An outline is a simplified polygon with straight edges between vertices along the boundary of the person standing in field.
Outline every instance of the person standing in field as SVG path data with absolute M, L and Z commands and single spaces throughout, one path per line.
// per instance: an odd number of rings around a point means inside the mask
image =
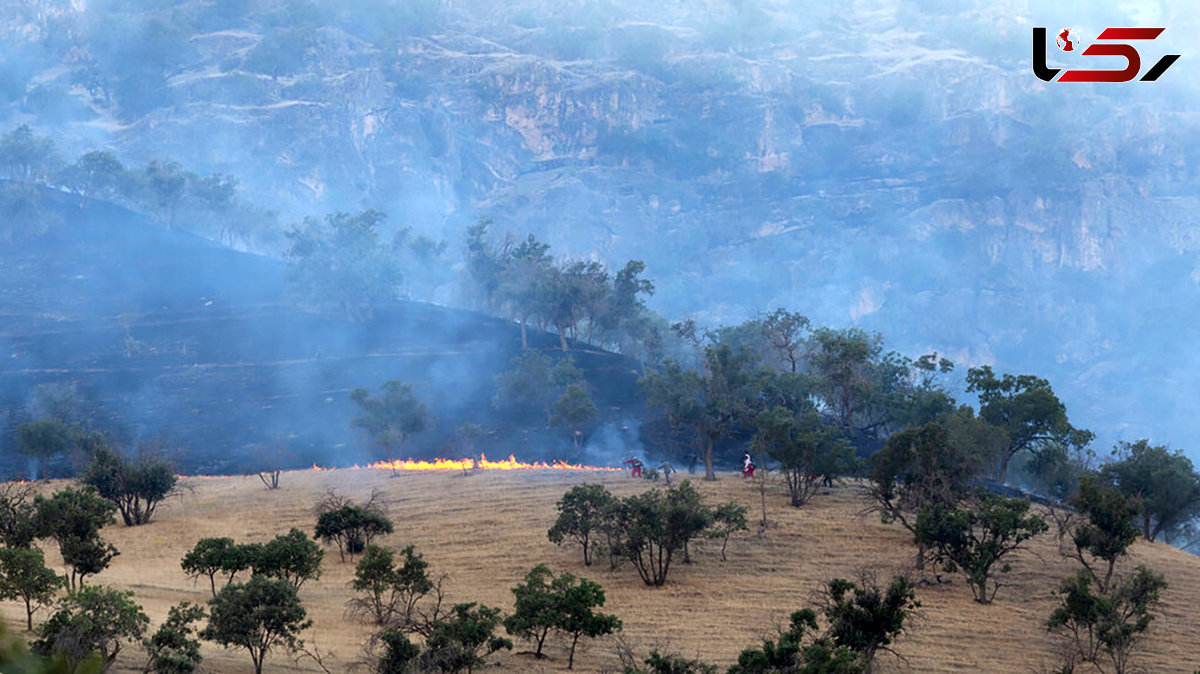
M 756 466 L 749 452 L 745 452 L 743 458 L 743 478 L 753 478 Z
M 663 475 L 665 480 L 665 484 L 670 485 L 671 483 L 671 475 L 674 471 L 673 467 L 668 463 L 666 459 L 663 459 L 659 468 Z
M 643 463 L 634 456 L 623 463 L 627 464 L 631 464 L 631 477 L 636 478 L 643 478 L 642 471 Z

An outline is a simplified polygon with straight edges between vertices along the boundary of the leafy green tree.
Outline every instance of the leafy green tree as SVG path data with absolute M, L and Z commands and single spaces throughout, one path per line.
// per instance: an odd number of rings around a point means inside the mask
M 589 325 L 588 338 L 590 342 L 592 328 L 600 324 L 609 307 L 609 274 L 602 264 L 594 261 L 564 261 L 560 266 L 551 266 L 542 273 L 535 294 L 535 304 L 538 315 L 557 330 L 561 351 L 568 351 L 567 337 L 577 338 L 577 326 L 586 320 Z
M 1047 524 L 1040 516 L 1027 514 L 1031 503 L 1026 499 L 1014 499 L 983 492 L 978 494 L 978 504 L 973 508 L 951 508 L 941 504 L 935 504 L 922 510 L 918 516 L 915 532 L 916 542 L 933 551 L 935 561 L 948 572 L 962 571 L 976 601 L 983 604 L 991 602 L 999 588 L 993 572 L 1008 573 L 1012 567 L 1005 559 L 1027 540 L 1047 529 Z
M 115 505 L 102 497 L 91 486 L 77 490 L 68 487 L 47 498 L 39 495 L 34 498 L 34 506 L 37 512 L 37 528 L 41 536 L 55 539 L 59 546 L 64 562 L 70 569 L 69 581 L 72 589 L 76 588 L 76 579 L 82 585 L 83 578 L 103 570 L 117 553 L 116 548 L 99 538 L 99 530 L 104 526 L 114 522 Z
M 789 628 L 781 632 L 777 641 L 765 640 L 761 648 L 748 648 L 743 650 L 734 666 L 728 670 L 728 674 L 780 674 L 784 673 L 809 674 L 865 674 L 869 670 L 859 654 L 847 647 L 835 645 L 830 638 L 814 636 L 818 628 L 815 611 L 805 608 L 791 614 Z
M 48 418 L 21 424 L 17 428 L 16 442 L 18 451 L 24 455 L 37 461 L 44 477 L 46 464 L 53 458 L 66 454 L 74 447 L 78 436 L 78 430 L 58 418 Z
M 1073 427 L 1069 422 L 1065 407 L 1055 394 L 1047 380 L 1031 375 L 1004 375 L 998 379 L 989 365 L 970 369 L 967 374 L 968 392 L 976 392 L 979 397 L 981 419 L 1006 431 L 1008 444 L 999 454 L 995 477 L 998 482 L 1004 483 L 1007 478 L 1009 463 L 1014 456 L 1024 452 L 1038 453 L 1046 447 L 1063 445 L 1083 447 L 1089 444 L 1094 436 L 1091 432 Z
M 809 409 L 798 414 L 786 408 L 778 406 L 759 414 L 756 420 L 756 432 L 751 445 L 756 451 L 765 453 L 778 462 L 788 488 L 792 506 L 799 507 L 806 503 L 820 487 L 823 480 L 853 471 L 856 463 L 853 449 L 838 430 L 824 424 L 814 410 Z
M 845 647 L 859 654 L 869 670 L 878 652 L 887 648 L 904 629 L 905 621 L 920 604 L 916 600 L 912 584 L 902 576 L 896 576 L 886 588 L 881 588 L 868 580 L 856 583 L 842 579 L 835 579 L 829 583 L 827 597 L 821 609 L 828 623 L 828 636 L 836 646 Z
M 507 309 L 508 314 L 520 323 L 522 349 L 528 349 L 527 323 L 538 311 L 545 281 L 553 266 L 553 259 L 548 253 L 549 245 L 538 242 L 531 233 L 527 239 L 515 245 L 506 246 L 500 259 L 500 267 L 495 276 L 495 294 L 501 305 Z
M 657 650 L 651 650 L 648 657 L 644 660 L 645 668 L 626 667 L 625 674 L 717 674 L 718 670 L 716 666 L 707 664 L 697 660 L 689 660 L 680 656 L 660 654 Z
M 1164 578 L 1141 565 L 1135 571 L 1114 583 L 1107 593 L 1092 591 L 1092 575 L 1082 568 L 1074 577 L 1064 580 L 1056 594 L 1059 603 L 1047 623 L 1049 630 L 1067 633 L 1072 649 L 1070 667 L 1076 659 L 1098 665 L 1103 655 L 1111 663 L 1116 674 L 1123 674 L 1130 671 L 1130 659 L 1140 637 L 1149 627 L 1154 618 L 1152 610 L 1159 602 L 1161 591 L 1168 586 Z
M 572 638 L 568 668 L 573 669 L 573 658 L 578 640 L 582 636 L 594 638 L 620 629 L 621 622 L 615 616 L 595 613 L 593 609 L 604 605 L 604 592 L 599 584 L 583 579 L 577 579 L 572 574 L 564 573 L 556 578 L 546 565 L 539 564 L 526 574 L 525 583 L 513 588 L 515 599 L 514 612 L 502 621 L 509 634 L 532 641 L 536 644 L 535 657 L 541 658 L 545 639 L 553 629 L 561 631 Z
M 351 585 L 356 591 L 366 593 L 366 596 L 351 600 L 351 609 L 354 613 L 370 617 L 377 625 L 396 625 L 403 630 L 416 631 L 418 619 L 416 609 L 418 602 L 435 588 L 435 584 L 428 575 L 428 564 L 412 545 L 406 546 L 400 553 L 403 557 L 403 564 L 395 564 L 395 555 L 391 550 L 375 545 L 368 545 L 356 568 Z
M 282 534 L 256 548 L 251 558 L 251 567 L 254 574 L 286 580 L 297 592 L 305 581 L 319 579 L 321 574 L 320 564 L 324 554 L 319 545 L 298 528 L 293 527 L 287 534 Z
M 593 553 L 597 546 L 597 538 L 601 533 L 605 514 L 617 500 L 603 485 L 593 484 L 582 484 L 571 487 L 556 504 L 558 514 L 557 519 L 548 532 L 550 542 L 560 545 L 568 541 L 576 542 L 582 547 L 585 566 L 591 566 L 593 559 Z
M 294 585 L 282 579 L 269 578 L 262 575 L 254 575 L 246 582 L 227 585 L 209 603 L 209 620 L 199 637 L 228 647 L 248 650 L 252 659 L 256 674 L 261 674 L 264 661 L 270 652 L 282 648 L 291 652 L 300 647 L 302 643 L 298 638 L 298 634 L 312 625 L 297 595 Z
M 377 536 L 392 533 L 394 529 L 392 522 L 385 515 L 362 506 L 347 505 L 320 513 L 314 535 L 326 543 L 335 542 L 338 548 L 341 561 L 345 562 L 345 552 L 349 552 L 351 556 L 362 552 Z
M 501 409 L 519 406 L 544 412 L 548 426 L 553 424 L 555 411 L 553 405 L 562 398 L 572 385 L 581 388 L 586 399 L 585 383 L 582 371 L 577 368 L 571 358 L 565 358 L 556 362 L 549 356 L 537 350 L 529 350 L 510 361 L 514 368 L 495 376 L 496 390 L 491 406 Z M 568 399 L 564 406 L 569 407 L 584 407 L 584 401 Z M 585 410 L 572 410 L 564 408 L 564 412 L 578 413 L 582 416 Z
M 700 503 L 700 499 L 688 480 L 663 492 L 657 489 L 623 499 L 621 509 L 622 527 L 626 535 L 621 547 L 622 554 L 635 565 L 641 578 L 647 585 L 660 586 L 664 584 L 675 554 L 685 548 L 689 541 L 703 533 L 712 523 L 712 512 Z
M 733 501 L 718 505 L 712 512 L 712 523 L 704 535 L 709 538 L 721 539 L 722 543 L 721 550 L 721 561 L 726 561 L 726 551 L 729 538 L 732 534 L 741 531 L 749 531 L 746 517 L 748 509 L 744 506 Z
M 1200 474 L 1197 474 L 1190 459 L 1180 450 L 1171 453 L 1166 447 L 1150 445 L 1148 440 L 1143 439 L 1133 443 L 1121 443 L 1113 452 L 1119 459 L 1101 468 L 1101 474 L 1126 495 L 1137 500 L 1141 504 L 1142 534 L 1148 541 L 1154 541 L 1161 535 L 1170 534 L 1200 514 Z
M 0 486 L 0 545 L 11 548 L 29 548 L 38 536 L 37 512 L 33 504 L 33 485 L 22 482 L 8 482 Z
M 379 634 L 379 641 L 382 642 L 384 651 L 377 662 L 374 670 L 375 674 L 409 674 L 416 666 L 420 653 L 420 648 L 411 642 L 403 632 L 394 628 L 388 628 Z
M 381 450 L 386 460 L 398 460 L 405 442 L 410 435 L 423 431 L 429 423 L 428 407 L 415 396 L 412 385 L 396 380 L 389 380 L 381 386 L 382 392 L 381 396 L 371 396 L 366 388 L 357 388 L 350 393 L 350 400 L 362 409 L 363 415 L 352 419 L 351 426 L 364 430 L 373 445 Z
M 105 671 L 112 665 L 125 643 L 140 640 L 150 623 L 139 605 L 133 602 L 133 591 L 121 591 L 101 586 L 87 586 L 69 594 L 59 601 L 59 609 L 50 619 L 37 628 L 37 638 L 32 645 L 33 651 L 39 655 L 64 657 L 74 668 L 91 657 L 98 656 Z
M 1077 513 L 1087 519 L 1073 527 L 1070 534 L 1075 550 L 1073 557 L 1081 563 L 1101 594 L 1108 592 L 1117 560 L 1124 556 L 1138 535 L 1138 528 L 1135 522 L 1140 510 L 1138 502 L 1127 497 L 1116 488 L 1104 483 L 1097 475 L 1086 475 L 1081 478 L 1078 493 L 1071 503 Z
M 469 603 L 454 605 L 446 616 L 436 622 L 426 640 L 426 650 L 423 659 L 428 668 L 446 672 L 472 671 L 485 663 L 486 656 L 499 650 L 512 648 L 512 641 L 495 635 L 495 631 L 501 622 L 500 609 Z
M 584 435 L 581 427 L 596 417 L 597 409 L 583 384 L 570 384 L 562 395 L 554 404 L 550 421 L 550 426 L 565 426 L 571 430 L 573 442 L 576 450 L 582 449 Z
M 216 596 L 215 578 L 218 573 L 225 573 L 229 575 L 226 584 L 230 584 L 237 573 L 248 568 L 250 561 L 243 547 L 236 544 L 232 538 L 224 537 L 207 537 L 199 540 L 195 545 L 181 560 L 181 568 L 190 578 L 197 579 L 202 576 L 209 577 L 212 596 Z
M 101 496 L 113 502 L 117 507 L 126 526 L 138 526 L 149 522 L 159 504 L 175 492 L 177 478 L 170 462 L 160 457 L 141 452 L 134 460 L 125 460 L 108 447 L 101 434 L 93 433 L 90 443 L 92 447 L 92 458 L 81 479 L 84 484 L 94 487 Z
M 158 221 L 170 229 L 174 226 L 178 207 L 184 199 L 188 182 L 196 176 L 184 170 L 177 161 L 155 160 L 151 161 L 144 170 L 142 177 L 142 185 L 145 191 L 145 198 L 156 214 Z
M 348 320 L 356 322 L 370 320 L 379 304 L 395 299 L 403 277 L 394 250 L 381 244 L 378 229 L 387 216 L 380 211 L 368 210 L 356 215 L 339 212 L 327 215 L 323 221 L 311 217 L 286 233 L 291 245 L 285 255 L 287 266 L 284 278 L 290 283 L 294 293 L 308 303 L 317 307 L 336 307 Z
M 879 383 L 872 373 L 882 353 L 882 336 L 855 328 L 840 330 L 819 328 L 813 331 L 814 348 L 809 356 L 809 364 L 820 383 L 821 398 L 844 433 L 849 437 L 869 429 L 863 418 L 870 414 L 870 407 L 879 393 Z
M 207 617 L 203 607 L 186 602 L 170 607 L 167 620 L 148 638 L 142 642 L 148 657 L 145 671 L 160 674 L 189 674 L 197 670 L 202 660 L 200 649 L 200 641 L 194 636 L 197 632 L 193 625 Z
M 717 479 L 713 467 L 714 444 L 731 433 L 735 425 L 752 417 L 764 386 L 764 372 L 758 367 L 756 356 L 747 348 L 734 349 L 726 344 L 706 347 L 704 353 L 705 368 L 703 373 L 684 369 L 679 363 L 668 360 L 660 372 L 651 372 L 639 381 L 650 408 L 663 410 L 672 428 L 691 427 L 703 448 L 707 480 Z
M 38 609 L 51 603 L 58 589 L 66 585 L 66 579 L 46 567 L 42 550 L 36 547 L 24 548 L 6 548 L 0 548 L 0 599 L 19 599 L 24 603 L 27 616 L 27 630 L 33 630 L 32 615 Z
M 932 423 L 919 428 L 909 429 L 893 434 L 881 450 L 871 457 L 871 470 L 868 491 L 884 523 L 898 522 L 907 529 L 915 532 L 916 524 L 915 517 L 922 509 L 939 505 L 953 509 L 970 491 L 970 485 L 980 466 L 979 458 L 971 453 L 964 445 L 953 441 L 947 429 L 940 424 Z
M 62 161 L 54 141 L 48 136 L 36 136 L 28 125 L 22 124 L 0 138 L 0 169 L 8 179 L 23 182 L 45 182 Z
M 59 172 L 56 181 L 75 194 L 90 198 L 114 199 L 121 194 L 129 177 L 125 168 L 115 155 L 107 151 L 90 151 L 80 156 L 76 161 Z
M 778 361 L 782 362 L 791 373 L 796 373 L 804 357 L 806 341 L 804 336 L 811 326 L 810 320 L 801 314 L 780 308 L 762 318 L 762 328 L 769 344 L 775 350 Z

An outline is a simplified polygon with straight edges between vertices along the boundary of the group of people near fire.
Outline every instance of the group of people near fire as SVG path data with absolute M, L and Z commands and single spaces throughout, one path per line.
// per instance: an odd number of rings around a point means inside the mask
M 630 465 L 630 476 L 633 478 L 644 478 L 643 469 L 645 464 L 639 459 L 635 457 L 631 457 L 622 463 Z M 753 478 L 757 466 L 749 452 L 745 452 L 743 456 L 743 461 L 742 476 L 745 478 Z M 659 470 L 663 476 L 668 485 L 671 480 L 670 476 L 675 470 L 664 458 L 659 466 Z M 692 465 L 694 468 L 696 462 L 694 458 Z

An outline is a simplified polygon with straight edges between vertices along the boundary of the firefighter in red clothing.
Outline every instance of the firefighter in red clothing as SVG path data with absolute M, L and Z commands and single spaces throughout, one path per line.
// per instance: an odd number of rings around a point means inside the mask
M 743 459 L 743 477 L 753 478 L 756 466 L 751 456 L 748 452 L 745 452 Z
M 631 477 L 636 478 L 643 478 L 642 474 L 643 462 L 636 458 L 631 458 L 623 462 L 626 464 L 631 464 Z

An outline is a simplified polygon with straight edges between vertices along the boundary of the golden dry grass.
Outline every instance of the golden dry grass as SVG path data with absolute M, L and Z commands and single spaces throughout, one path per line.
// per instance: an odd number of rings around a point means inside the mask
M 623 641 L 643 656 L 651 647 L 728 666 L 743 648 L 773 634 L 793 610 L 809 604 L 826 580 L 868 572 L 885 581 L 891 574 L 910 570 L 914 550 L 902 528 L 880 524 L 876 516 L 860 514 L 865 505 L 858 485 L 834 487 L 801 509 L 790 508 L 779 485 L 768 489 L 767 508 L 772 525 L 761 539 L 749 532 L 730 541 L 729 562 L 719 560 L 719 544 L 705 543 L 695 552 L 696 564 L 674 566 L 665 588 L 646 588 L 629 565 L 610 573 L 604 560 L 586 569 L 577 548 L 553 546 L 546 539 L 556 501 L 569 486 L 586 481 L 603 483 L 620 496 L 635 493 L 650 485 L 618 474 L 565 472 L 405 473 L 393 478 L 385 471 L 287 472 L 278 491 L 266 491 L 256 477 L 187 478 L 185 494 L 163 506 L 151 525 L 134 528 L 111 526 L 103 532 L 123 553 L 94 582 L 133 590 L 156 627 L 171 605 L 184 600 L 203 602 L 210 595 L 206 584 L 186 581 L 178 560 L 202 536 L 231 536 L 241 541 L 264 541 L 297 525 L 310 533 L 314 524 L 313 507 L 329 487 L 360 501 L 378 487 L 397 528 L 383 542 L 395 548 L 414 543 L 436 572 L 448 573 L 450 599 L 511 608 L 512 589 L 537 562 L 596 580 L 607 589 L 607 610 L 624 620 Z M 1057 642 L 1042 626 L 1054 605 L 1049 591 L 1075 568 L 1059 555 L 1053 534 L 1047 533 L 1016 554 L 1012 571 L 992 606 L 976 605 L 962 581 L 917 587 L 922 609 L 895 646 L 901 658 L 882 655 L 885 672 L 1039 672 L 1056 663 Z M 1166 576 L 1170 586 L 1137 660 L 1147 673 L 1193 672 L 1200 667 L 1200 622 L 1191 615 L 1200 594 L 1200 559 L 1164 545 L 1139 542 L 1126 566 L 1143 562 Z M 326 662 L 332 671 L 346 671 L 358 657 L 370 630 L 345 616 L 353 565 L 339 563 L 335 548 L 327 551 L 322 579 L 304 586 L 300 593 L 314 623 L 305 640 L 330 654 Z M 492 655 L 489 671 L 546 672 L 566 670 L 565 650 L 554 642 L 546 648 L 552 659 L 537 662 L 519 652 Z M 736 476 L 724 475 L 716 483 L 694 482 L 709 503 L 738 499 L 758 517 L 759 492 Z M 577 655 L 578 672 L 620 671 L 616 643 L 602 638 Z M 252 672 L 247 654 L 204 644 L 206 672 Z M 312 663 L 277 653 L 268 658 L 267 671 L 319 671 Z M 23 628 L 23 609 L 7 601 L 0 606 L 10 628 Z M 122 671 L 136 671 L 141 654 L 122 655 Z M 47 563 L 60 561 L 51 546 Z

